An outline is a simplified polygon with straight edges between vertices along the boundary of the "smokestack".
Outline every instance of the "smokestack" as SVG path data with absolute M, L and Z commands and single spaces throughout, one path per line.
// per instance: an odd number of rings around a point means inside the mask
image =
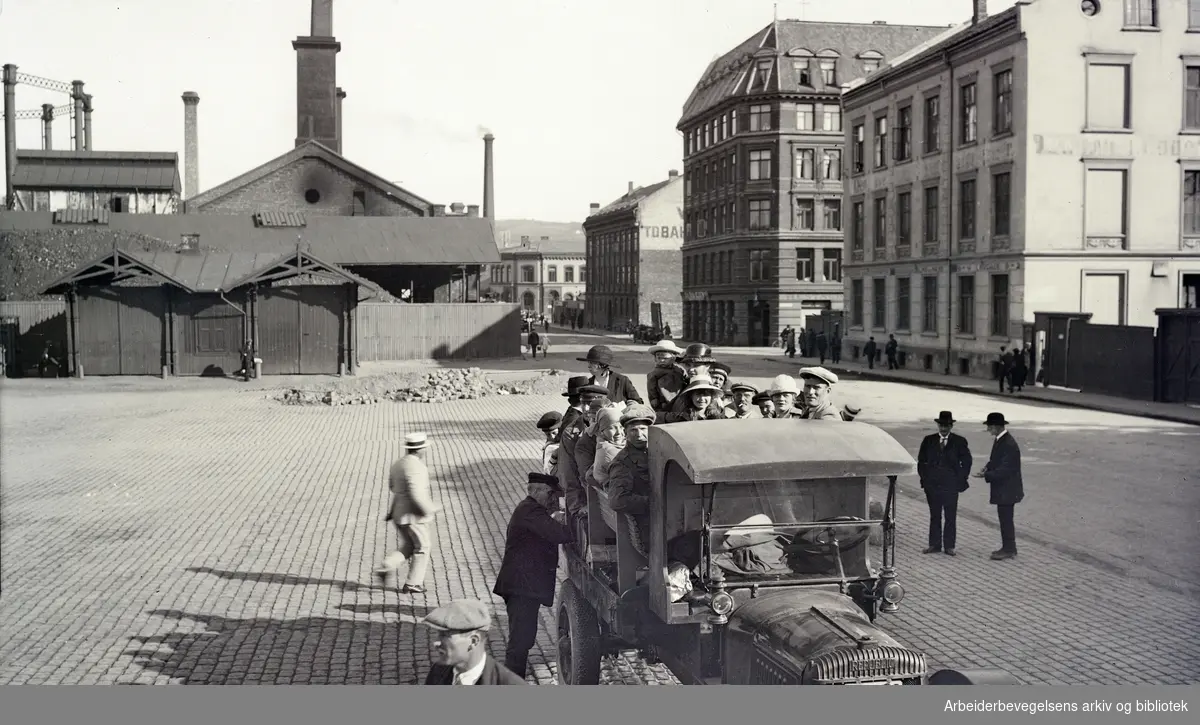
M 978 24 L 988 17 L 987 0 L 973 0 L 973 7 L 972 24 Z
M 494 219 L 495 213 L 494 205 L 493 150 L 494 135 L 488 132 L 483 138 L 484 142 L 484 165 L 483 218 Z
M 628 188 L 627 195 L 631 194 L 633 193 L 635 188 L 634 183 L 633 181 L 629 181 L 628 184 Z
M 73 148 L 78 151 L 83 149 L 84 129 L 84 82 L 76 80 L 72 82 L 72 89 L 71 98 L 73 99 L 74 115 L 74 141 Z
M 200 99 L 197 93 L 189 91 L 182 94 L 184 106 L 184 182 L 183 198 L 187 199 L 199 193 L 198 142 L 198 104 Z
M 52 124 L 54 116 L 54 105 L 46 102 L 42 107 L 43 135 L 43 150 L 53 150 Z
M 16 162 L 16 113 L 15 90 L 17 82 L 17 66 L 13 64 L 4 64 L 3 69 L 3 85 L 5 162 L 6 204 L 8 209 L 15 209 L 15 194 L 13 184 Z
M 83 99 L 84 125 L 84 137 L 83 148 L 86 150 L 92 150 L 92 94 L 84 94 Z
M 337 99 L 336 118 L 336 152 L 342 155 L 343 133 L 343 102 L 347 95 L 345 91 L 338 86 L 335 90 Z
M 332 0 L 312 0 L 311 7 L 311 18 L 310 37 L 329 38 L 333 37 L 332 28 Z
M 292 44 L 297 53 L 297 133 L 295 145 L 299 147 L 310 141 L 315 141 L 332 150 L 339 151 L 340 141 L 338 130 L 340 101 L 336 81 L 336 56 L 340 50 L 340 44 L 332 35 L 332 0 L 311 0 L 311 35 L 296 38 Z

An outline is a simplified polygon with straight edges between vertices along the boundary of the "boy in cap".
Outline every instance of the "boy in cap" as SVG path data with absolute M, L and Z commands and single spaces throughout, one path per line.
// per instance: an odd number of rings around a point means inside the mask
M 546 439 L 543 447 L 542 458 L 542 472 L 549 475 L 556 475 L 557 467 L 557 453 L 560 446 L 555 440 L 562 422 L 563 416 L 556 411 L 551 411 L 544 414 L 537 423 L 537 428 L 542 431 Z
M 673 401 L 686 385 L 686 373 L 678 363 L 678 357 L 684 353 L 672 340 L 664 339 L 649 349 L 650 354 L 654 355 L 656 363 L 654 368 L 647 375 L 647 396 L 650 407 L 659 415 L 659 420 L 664 419 Z
M 626 445 L 611 464 L 608 490 L 611 508 L 618 513 L 628 515 L 634 520 L 636 534 L 632 537 L 634 545 L 642 554 L 646 554 L 645 545 L 650 541 L 648 526 L 650 479 L 648 452 L 648 431 L 655 418 L 652 410 L 648 406 L 636 405 L 630 407 L 620 418 L 625 431 Z
M 393 496 L 386 519 L 396 526 L 397 549 L 388 555 L 374 573 L 384 587 L 393 573 L 407 560 L 410 566 L 402 593 L 424 594 L 424 585 L 432 544 L 430 528 L 440 507 L 431 497 L 429 474 L 424 458 L 428 445 L 426 433 L 412 433 L 405 437 L 405 455 L 393 464 L 389 473 L 389 488 Z
M 492 618 L 488 606 L 477 600 L 465 599 L 454 601 L 429 613 L 422 622 L 434 632 L 433 666 L 425 679 L 425 685 L 525 685 L 525 680 L 494 660 L 486 651 L 487 634 Z
M 523 679 L 527 673 L 528 652 L 535 645 L 540 606 L 553 607 L 557 578 L 559 545 L 569 543 L 573 537 L 558 503 L 562 492 L 557 477 L 529 472 L 526 497 L 516 507 L 508 523 L 503 560 L 492 592 L 505 600 L 510 625 L 504 666 Z
M 731 366 L 721 362 L 714 362 L 710 367 L 709 374 L 713 383 L 719 390 L 714 399 L 713 404 L 725 418 L 734 417 L 735 413 L 729 393 L 731 393 L 729 377 L 731 373 Z
M 802 418 L 812 420 L 842 420 L 842 416 L 839 410 L 829 400 L 831 385 L 838 383 L 838 377 L 833 373 L 822 367 L 805 367 L 800 370 L 800 375 L 804 382 L 804 410 Z

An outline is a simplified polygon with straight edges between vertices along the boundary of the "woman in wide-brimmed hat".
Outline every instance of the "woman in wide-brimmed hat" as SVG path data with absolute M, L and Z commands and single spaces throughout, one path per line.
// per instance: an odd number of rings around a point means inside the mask
M 663 340 L 648 349 L 655 358 L 656 365 L 647 375 L 647 390 L 650 407 L 658 414 L 658 422 L 662 422 L 672 403 L 686 384 L 686 373 L 676 360 L 685 352 L 670 340 Z
M 587 364 L 591 376 L 590 383 L 603 386 L 608 390 L 610 400 L 627 404 L 634 402 L 640 403 L 644 402 L 630 379 L 626 376 L 615 371 L 614 357 L 612 349 L 605 345 L 592 346 L 585 357 L 576 359 Z
M 695 376 L 690 379 L 687 387 L 680 393 L 674 410 L 665 416 L 667 423 L 684 422 L 702 420 L 724 419 L 724 415 L 722 410 L 714 406 L 714 402 L 721 391 L 708 376 Z

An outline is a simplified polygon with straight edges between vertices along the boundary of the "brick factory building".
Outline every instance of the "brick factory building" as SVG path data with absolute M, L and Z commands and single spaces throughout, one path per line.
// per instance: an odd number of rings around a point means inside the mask
M 682 324 L 681 281 L 681 247 L 683 243 L 683 178 L 673 169 L 666 180 L 636 189 L 632 181 L 626 194 L 606 206 L 594 202 L 584 225 L 589 276 L 587 283 L 587 326 L 623 331 L 627 323 L 651 325 L 655 323 L 652 311 L 657 307 L 661 315 L 661 323 L 669 324 L 677 336 Z
M 807 316 L 841 307 L 843 133 L 839 95 L 843 84 L 943 32 L 946 28 L 778 20 L 711 63 L 686 102 L 677 129 L 684 134 L 683 338 L 746 345 L 768 345 L 786 324 L 804 328 Z

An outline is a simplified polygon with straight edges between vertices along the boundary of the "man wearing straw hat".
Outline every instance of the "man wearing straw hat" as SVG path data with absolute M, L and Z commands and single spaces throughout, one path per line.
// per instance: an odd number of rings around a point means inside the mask
M 393 496 L 386 519 L 396 526 L 397 548 L 385 558 L 374 574 L 384 587 L 393 573 L 407 560 L 410 566 L 402 592 L 416 594 L 425 593 L 424 584 L 432 545 L 430 528 L 440 507 L 432 498 L 428 469 L 423 459 L 428 446 L 426 433 L 412 433 L 405 436 L 405 455 L 392 465 L 389 476 L 389 488 Z
M 670 410 L 671 404 L 686 385 L 686 373 L 676 360 L 685 352 L 671 340 L 665 339 L 648 349 L 655 358 L 656 365 L 647 375 L 647 394 L 649 405 L 659 416 L 660 422 Z
M 485 603 L 473 599 L 455 600 L 430 612 L 422 622 L 434 632 L 433 665 L 425 680 L 425 685 L 526 685 L 525 680 L 493 659 L 487 652 L 487 633 L 491 626 L 493 616 Z
M 805 367 L 800 370 L 800 375 L 804 382 L 803 396 L 804 410 L 802 417 L 809 420 L 843 420 L 841 413 L 830 400 L 831 387 L 838 382 L 838 376 L 830 371 L 822 367 Z
M 585 357 L 576 360 L 587 363 L 591 377 L 590 384 L 599 385 L 606 388 L 609 399 L 615 402 L 626 404 L 633 402 L 642 403 L 642 399 L 631 380 L 626 376 L 615 371 L 614 356 L 611 348 L 605 345 L 598 345 L 592 347 Z

